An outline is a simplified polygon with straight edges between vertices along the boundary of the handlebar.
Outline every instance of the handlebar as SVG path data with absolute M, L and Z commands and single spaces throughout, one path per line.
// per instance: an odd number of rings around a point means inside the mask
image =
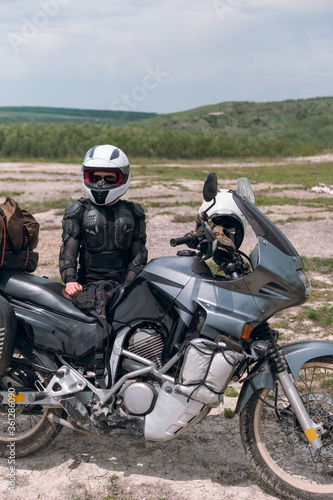
M 197 240 L 196 236 L 192 233 L 188 233 L 181 237 L 177 238 L 173 238 L 170 240 L 170 244 L 173 248 L 179 245 L 186 244 L 190 247 L 195 248 L 197 244 Z

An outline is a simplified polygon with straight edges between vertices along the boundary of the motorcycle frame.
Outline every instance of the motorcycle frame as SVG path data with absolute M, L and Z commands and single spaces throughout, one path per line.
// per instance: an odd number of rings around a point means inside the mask
M 333 355 L 333 344 L 325 341 L 300 341 L 281 347 L 283 353 L 289 369 L 295 381 L 299 380 L 300 370 L 304 363 L 308 361 L 319 357 Z M 248 401 L 255 392 L 265 388 L 275 390 L 275 381 L 270 369 L 267 359 L 254 364 L 249 375 L 243 384 L 238 399 L 236 409 L 236 413 L 241 413 Z M 161 378 L 166 379 L 171 383 L 173 378 L 163 375 L 168 368 L 178 360 L 177 356 L 169 362 L 158 371 L 155 366 L 147 366 L 145 373 L 159 373 Z M 89 394 L 95 392 L 104 404 L 111 398 L 115 390 L 97 389 L 94 392 L 88 383 Z M 54 397 L 38 400 L 38 404 L 47 406 L 56 402 L 56 398 L 53 392 Z M 1 390 L 0 395 L 4 398 L 2 402 L 7 403 L 7 392 Z M 33 400 L 28 398 L 24 401 L 19 404 L 31 404 Z M 35 394 L 37 392 L 28 391 L 24 391 L 24 395 Z M 127 353 L 120 348 L 119 355 Z M 79 380 L 86 381 L 82 374 Z M 83 393 L 83 387 L 77 392 Z M 73 372 L 79 373 L 72 368 Z M 66 362 L 65 366 L 70 367 Z

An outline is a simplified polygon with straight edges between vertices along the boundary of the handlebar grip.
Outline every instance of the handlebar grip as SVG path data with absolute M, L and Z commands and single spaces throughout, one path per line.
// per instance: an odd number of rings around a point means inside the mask
M 188 233 L 182 237 L 176 238 L 172 238 L 170 241 L 170 245 L 173 247 L 184 244 L 193 244 L 195 240 L 196 237 L 191 233 Z

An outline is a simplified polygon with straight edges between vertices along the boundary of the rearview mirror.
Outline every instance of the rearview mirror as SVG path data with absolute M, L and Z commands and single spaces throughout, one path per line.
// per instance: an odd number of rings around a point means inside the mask
M 207 177 L 204 184 L 203 191 L 203 196 L 205 201 L 208 202 L 212 201 L 216 196 L 218 191 L 218 186 L 217 177 L 215 172 L 211 172 Z

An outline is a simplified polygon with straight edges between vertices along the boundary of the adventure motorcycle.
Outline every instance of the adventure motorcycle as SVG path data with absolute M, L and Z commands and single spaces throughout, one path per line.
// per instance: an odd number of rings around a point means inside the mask
M 235 191 L 218 190 L 216 174 L 207 177 L 204 187 L 204 202 L 199 213 L 194 231 L 171 241 L 171 245 L 187 244 L 188 248 L 175 256 L 153 259 L 128 286 L 119 288 L 106 304 L 107 327 L 102 328 L 100 319 L 83 313 L 65 297 L 63 284 L 20 271 L 0 271 L 0 455 L 7 456 L 14 441 L 16 458 L 35 452 L 52 441 L 64 426 L 77 430 L 102 435 L 126 434 L 161 442 L 173 439 L 206 417 L 212 407 L 218 406 L 229 383 L 235 381 L 243 383 L 236 409 L 240 416 L 241 437 L 248 458 L 259 475 L 274 490 L 287 499 L 333 499 L 333 342 L 303 341 L 280 347 L 277 342 L 278 333 L 271 329 L 267 320 L 279 311 L 303 303 L 310 295 L 310 285 L 303 270 L 303 262 L 291 244 L 269 219 L 254 206 L 250 185 L 241 179 Z M 249 256 L 239 251 L 247 219 L 256 236 L 256 244 Z M 103 367 L 102 383 L 96 383 L 96 366 Z M 206 263 L 212 257 L 215 269 Z

